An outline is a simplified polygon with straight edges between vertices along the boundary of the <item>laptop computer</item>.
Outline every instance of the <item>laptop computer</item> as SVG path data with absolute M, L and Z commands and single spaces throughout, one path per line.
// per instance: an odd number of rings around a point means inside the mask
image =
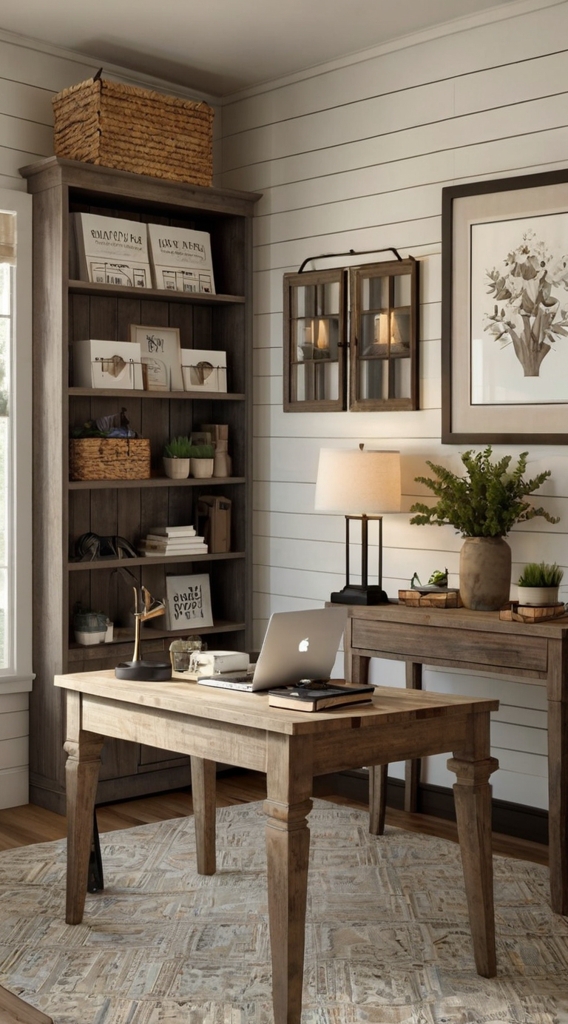
M 260 653 L 251 673 L 225 673 L 196 680 L 198 684 L 228 689 L 254 692 L 291 684 L 296 684 L 302 679 L 328 679 L 334 663 L 346 622 L 347 610 L 345 605 L 320 609 L 312 609 L 305 611 L 273 613 L 270 618 Z

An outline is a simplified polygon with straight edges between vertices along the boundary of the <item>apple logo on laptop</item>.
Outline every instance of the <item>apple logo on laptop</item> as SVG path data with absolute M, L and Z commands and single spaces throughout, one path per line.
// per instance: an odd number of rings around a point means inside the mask
M 309 648 L 309 638 L 305 638 L 299 642 L 298 647 L 299 652 L 307 652 Z

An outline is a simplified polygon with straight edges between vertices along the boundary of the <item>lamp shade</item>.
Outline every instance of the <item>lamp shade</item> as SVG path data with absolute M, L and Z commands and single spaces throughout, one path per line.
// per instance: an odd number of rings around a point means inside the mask
M 356 449 L 333 449 L 325 448 L 320 450 L 315 497 L 315 510 L 358 515 L 401 511 L 401 486 L 400 455 L 399 451 L 365 450 L 362 446 Z

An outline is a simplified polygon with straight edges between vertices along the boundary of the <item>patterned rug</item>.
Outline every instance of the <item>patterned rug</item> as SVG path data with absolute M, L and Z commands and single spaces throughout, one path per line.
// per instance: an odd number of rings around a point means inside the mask
M 178 819 L 105 834 L 101 838 L 106 891 L 88 896 L 83 925 L 67 926 L 64 921 L 65 841 L 43 844 L 0 853 L 0 983 L 52 1016 L 57 1024 L 272 1024 L 263 817 L 261 802 L 218 810 L 218 871 L 215 877 L 199 877 L 195 865 L 193 819 Z M 382 837 L 370 837 L 365 812 L 316 800 L 310 817 L 311 855 L 308 894 L 303 1024 L 568 1024 L 568 921 L 548 909 L 548 869 L 522 862 L 495 857 L 498 978 L 480 979 L 474 969 L 458 846 L 449 842 L 392 828 Z

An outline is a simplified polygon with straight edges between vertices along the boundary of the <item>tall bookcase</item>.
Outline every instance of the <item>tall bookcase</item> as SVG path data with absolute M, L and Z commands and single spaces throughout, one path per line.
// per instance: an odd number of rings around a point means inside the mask
M 125 565 L 156 598 L 165 594 L 165 576 L 209 573 L 214 626 L 200 631 L 210 648 L 250 649 L 251 601 L 251 228 L 256 194 L 186 185 L 58 158 L 49 158 L 21 170 L 33 199 L 34 221 L 34 493 L 34 578 L 33 643 L 35 679 L 30 704 L 30 799 L 35 803 L 62 813 L 64 809 L 65 720 L 62 692 L 53 686 L 54 674 L 110 668 L 132 657 L 132 587 L 116 569 Z M 71 212 L 87 212 L 208 231 L 211 239 L 216 295 L 87 283 L 70 276 Z M 227 351 L 228 393 L 94 390 L 72 386 L 71 345 L 77 339 L 128 340 L 130 324 L 179 327 L 182 347 Z M 75 542 L 85 532 L 125 537 L 134 547 L 151 526 L 193 522 L 199 494 L 218 494 L 232 501 L 232 536 L 230 553 L 202 555 L 180 560 L 176 556 L 76 562 Z M 132 428 L 151 441 L 152 473 L 150 480 L 69 481 L 69 428 L 119 411 L 125 406 Z M 185 785 L 190 780 L 188 760 L 156 749 L 112 741 L 105 745 L 98 801 L 117 800 Z M 172 436 L 197 430 L 205 423 L 228 423 L 233 475 L 229 478 L 173 480 L 165 477 L 161 465 L 163 444 Z M 94 646 L 75 644 L 72 621 L 76 605 L 107 613 L 115 625 L 114 643 Z M 171 639 L 187 633 L 166 633 L 159 618 L 142 628 L 142 656 L 168 649 Z

